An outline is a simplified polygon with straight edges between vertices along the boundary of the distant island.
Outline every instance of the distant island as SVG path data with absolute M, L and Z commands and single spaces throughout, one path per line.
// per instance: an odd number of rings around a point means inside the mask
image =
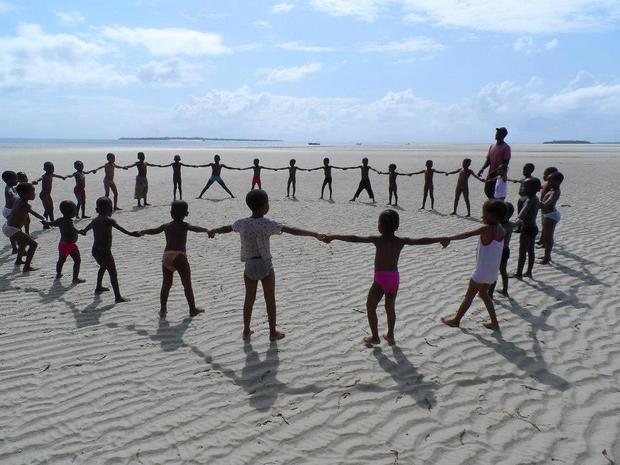
M 542 143 L 544 144 L 591 144 L 591 142 L 590 141 L 580 140 L 555 140 L 551 141 L 546 141 Z
M 255 139 L 233 138 L 219 138 L 197 137 L 121 137 L 117 140 L 156 140 L 160 141 L 177 140 L 205 141 L 221 141 L 244 142 L 283 142 L 283 140 L 275 139 Z

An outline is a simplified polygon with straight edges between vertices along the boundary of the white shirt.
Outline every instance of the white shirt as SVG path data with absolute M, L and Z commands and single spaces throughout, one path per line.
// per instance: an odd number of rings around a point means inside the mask
M 264 259 L 271 259 L 270 246 L 269 238 L 272 234 L 282 234 L 282 224 L 266 218 L 254 218 L 251 217 L 242 219 L 236 221 L 232 226 L 233 231 L 240 233 L 241 247 L 241 252 L 240 257 L 241 261 L 245 261 L 250 258 L 255 257 L 261 257 Z

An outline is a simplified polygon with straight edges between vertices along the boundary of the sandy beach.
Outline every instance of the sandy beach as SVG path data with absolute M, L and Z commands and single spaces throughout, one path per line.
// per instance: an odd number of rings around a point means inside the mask
M 189 233 L 188 250 L 197 302 L 207 313 L 190 320 L 178 275 L 170 296 L 167 321 L 158 318 L 164 236 L 130 237 L 114 232 L 114 250 L 122 292 L 131 302 L 115 305 L 112 295 L 93 296 L 97 266 L 91 256 L 92 235 L 79 238 L 84 284 L 71 286 L 69 259 L 62 280 L 54 281 L 59 231 L 44 231 L 34 217 L 31 230 L 39 245 L 33 264 L 40 270 L 26 275 L 14 266 L 7 238 L 0 247 L 0 464 L 491 464 L 495 465 L 546 464 L 609 465 L 620 461 L 620 290 L 618 286 L 620 238 L 617 217 L 617 174 L 620 169 L 620 145 L 525 145 L 513 144 L 510 176 L 519 177 L 524 163 L 533 162 L 539 177 L 546 166 L 557 166 L 565 175 L 552 265 L 534 267 L 534 279 L 510 282 L 511 299 L 497 296 L 495 304 L 502 331 L 497 334 L 481 326 L 488 314 L 477 300 L 459 329 L 445 327 L 439 318 L 454 313 L 464 294 L 475 261 L 476 239 L 404 249 L 400 261 L 401 285 L 396 304 L 396 346 L 365 347 L 360 341 L 368 330 L 365 310 L 366 294 L 372 281 L 374 246 L 285 236 L 272 237 L 279 324 L 287 338 L 270 344 L 261 289 L 253 313 L 254 336 L 248 345 L 242 341 L 243 270 L 238 234 L 215 237 Z M 105 164 L 105 152 L 114 151 L 119 165 L 133 164 L 140 149 L 151 163 L 169 163 L 177 152 L 185 163 L 209 163 L 217 152 L 225 165 L 249 167 L 256 156 L 267 166 L 284 167 L 292 157 L 300 168 L 319 167 L 326 155 L 335 166 L 354 166 L 366 155 L 373 167 L 385 171 L 392 161 L 403 172 L 423 169 L 425 159 L 433 159 L 437 170 L 457 170 L 466 156 L 472 158 L 474 172 L 482 166 L 488 145 L 445 145 L 192 149 L 147 146 L 110 147 L 32 146 L 0 149 L 1 168 L 24 171 L 33 179 L 40 177 L 44 160 L 54 161 L 57 175 L 73 173 L 73 161 L 81 158 L 87 170 Z M 334 171 L 334 203 L 318 200 L 323 175 L 321 171 L 297 174 L 297 200 L 285 199 L 287 172 L 263 171 L 263 188 L 270 194 L 270 218 L 321 233 L 376 235 L 377 218 L 387 202 L 388 176 L 370 175 L 378 204 L 370 204 L 364 192 L 357 203 L 349 203 L 359 181 L 359 170 Z M 456 177 L 435 176 L 435 212 L 420 211 L 423 176 L 399 178 L 400 236 L 417 237 L 452 234 L 477 227 L 484 197 L 482 183 L 470 179 L 473 218 L 450 217 Z M 184 199 L 189 202 L 189 222 L 212 229 L 250 215 L 243 199 L 251 184 L 251 171 L 223 171 L 222 177 L 238 198 L 232 199 L 216 184 L 199 200 L 195 199 L 211 173 L 209 168 L 183 170 Z M 169 205 L 172 198 L 172 168 L 149 168 L 149 208 L 137 209 L 133 198 L 134 168 L 116 173 L 122 210 L 113 216 L 127 230 L 150 229 L 170 220 Z M 103 194 L 102 172 L 87 176 L 87 214 L 94 215 L 94 201 Z M 74 200 L 72 180 L 55 180 L 52 195 L 57 210 L 62 199 Z M 518 240 L 513 239 L 509 271 L 516 268 Z M 509 199 L 516 203 L 517 185 L 509 185 Z M 385 330 L 385 313 L 378 308 L 380 330 Z M 36 211 L 43 212 L 38 198 L 31 203 Z

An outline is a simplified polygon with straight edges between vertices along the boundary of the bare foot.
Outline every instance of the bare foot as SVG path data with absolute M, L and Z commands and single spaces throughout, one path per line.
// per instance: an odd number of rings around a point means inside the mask
M 489 323 L 484 323 L 483 326 L 488 329 L 494 330 L 498 330 L 499 328 L 499 324 L 497 323 L 487 322 Z
M 165 320 L 167 315 L 167 310 L 165 309 L 161 309 L 159 313 L 159 318 Z
M 242 334 L 243 341 L 244 340 L 249 340 L 252 334 L 254 334 L 254 331 L 250 329 L 251 330 L 244 330 Z
M 453 216 L 457 214 L 456 211 L 454 211 L 449 214 L 452 216 Z
M 285 337 L 285 333 L 282 332 L 278 330 L 277 329 L 274 333 L 270 334 L 270 341 L 274 341 L 282 339 Z
M 528 272 L 524 274 L 523 277 L 528 278 L 530 278 L 531 280 L 532 276 L 532 272 Z
M 192 310 L 190 310 L 190 317 L 193 317 L 205 312 L 205 310 L 200 308 L 195 308 Z
M 523 278 L 523 275 L 519 274 L 518 274 L 514 273 L 516 274 L 510 275 L 510 278 L 514 278 L 520 280 L 524 279 Z
M 442 323 L 443 323 L 451 327 L 459 327 L 460 323 L 460 321 L 459 321 L 454 318 L 442 317 L 441 319 Z
M 541 259 L 541 260 L 537 262 L 542 265 L 546 265 L 550 264 L 551 261 L 549 260 Z
M 123 209 L 119 207 L 114 207 L 115 212 L 116 211 L 121 210 Z
M 384 334 L 383 337 L 384 340 L 388 342 L 389 345 L 395 345 L 395 339 L 393 336 L 389 336 L 386 334 Z
M 97 287 L 94 292 L 96 294 L 101 294 L 101 293 L 109 291 L 109 288 L 103 287 Z
M 115 303 L 120 303 L 127 302 L 130 300 L 120 296 L 116 298 L 115 299 Z
M 75 284 L 85 283 L 87 281 L 85 280 L 80 278 L 76 278 L 72 280 L 72 283 Z
M 86 219 L 90 218 L 90 216 L 84 215 L 82 215 L 82 219 Z
M 146 202 L 145 201 L 144 206 L 151 206 L 151 204 Z
M 25 273 L 35 271 L 39 269 L 31 266 L 24 266 L 23 271 Z
M 380 344 L 381 342 L 379 338 L 371 335 L 372 336 L 367 336 L 363 338 L 363 342 L 367 345 L 373 345 Z
M 502 295 L 506 297 L 509 297 L 508 291 L 506 290 L 498 290 L 497 292 Z
M 55 276 L 55 280 L 59 280 L 63 275 L 62 274 L 58 274 Z

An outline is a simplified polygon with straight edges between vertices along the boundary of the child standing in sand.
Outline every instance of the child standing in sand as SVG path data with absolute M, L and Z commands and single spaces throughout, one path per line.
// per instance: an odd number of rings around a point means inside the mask
M 390 209 L 382 212 L 379 217 L 378 224 L 378 229 L 381 235 L 367 237 L 348 235 L 326 235 L 322 240 L 327 243 L 336 240 L 359 243 L 372 243 L 376 246 L 374 279 L 368 293 L 367 302 L 367 317 L 372 335 L 363 338 L 363 342 L 368 345 L 380 344 L 376 311 L 377 305 L 385 295 L 385 306 L 388 328 L 387 333 L 382 337 L 391 345 L 395 345 L 394 331 L 395 327 L 395 302 L 400 281 L 398 266 L 399 257 L 402 249 L 405 245 L 425 245 L 441 242 L 444 247 L 449 243 L 443 238 L 426 238 L 414 239 L 397 237 L 395 233 L 399 226 L 399 216 L 396 211 Z
M 469 187 L 468 182 L 470 175 L 483 182 L 485 181 L 482 178 L 476 175 L 470 168 L 472 160 L 468 158 L 465 158 L 462 163 L 462 168 L 449 172 L 445 172 L 446 176 L 459 173 L 455 192 L 453 212 L 449 215 L 457 215 L 457 209 L 460 198 L 462 194 L 466 205 L 467 213 L 466 217 L 471 217 L 471 209 L 469 197 Z
M 258 282 L 262 283 L 266 304 L 270 335 L 270 340 L 274 341 L 285 337 L 285 334 L 277 329 L 276 322 L 275 278 L 270 249 L 270 235 L 285 233 L 300 236 L 310 236 L 318 239 L 322 237 L 317 233 L 283 225 L 264 217 L 269 212 L 269 201 L 267 193 L 262 190 L 252 190 L 246 196 L 246 203 L 252 213 L 251 217 L 240 219 L 233 224 L 214 229 L 209 232 L 209 237 L 213 238 L 217 234 L 223 234 L 233 232 L 239 232 L 241 241 L 241 261 L 245 263 L 244 277 L 245 287 L 245 297 L 243 313 L 244 324 L 243 338 L 248 339 L 253 332 L 250 326 L 253 307 L 255 301 Z
M 544 170 L 543 175 L 543 180 L 545 183 L 540 190 L 540 199 L 544 199 L 547 193 L 549 192 L 550 188 L 549 181 L 549 177 L 554 173 L 559 171 L 556 167 L 549 167 Z M 541 211 L 541 217 L 542 233 L 538 241 L 536 245 L 543 246 L 543 236 L 545 233 L 545 226 L 544 215 Z
M 23 272 L 36 271 L 31 265 L 33 257 L 38 245 L 36 241 L 28 234 L 21 230 L 30 214 L 32 214 L 43 222 L 45 218 L 32 210 L 28 202 L 34 200 L 35 196 L 35 189 L 33 185 L 29 183 L 19 183 L 15 189 L 18 196 L 14 201 L 12 210 L 2 228 L 2 231 L 6 237 L 15 241 L 18 249 L 15 265 L 19 265 L 23 264 Z M 26 254 L 26 261 L 22 262 L 23 255 Z
M 27 175 L 23 172 L 17 172 L 16 175 L 18 184 L 21 183 L 29 183 L 29 181 Z M 25 218 L 25 221 L 23 226 L 24 232 L 28 235 L 29 235 L 30 225 L 30 217 L 28 214 Z
M 435 173 L 447 174 L 446 172 L 437 170 L 433 168 L 433 160 L 426 160 L 426 169 L 417 172 L 413 172 L 412 175 L 423 174 L 425 175 L 425 178 L 423 192 L 423 201 L 422 205 L 421 210 L 425 209 L 426 200 L 428 195 L 430 196 L 431 204 L 431 210 L 434 210 L 434 193 L 433 178 Z
M 237 170 L 248 170 L 253 169 L 253 175 L 251 187 L 251 191 L 257 185 L 259 190 L 262 189 L 262 184 L 260 175 L 262 169 L 269 170 L 278 171 L 278 168 L 271 168 L 260 165 L 260 161 L 257 157 L 253 161 L 253 165 L 249 167 L 243 168 L 237 168 Z
M 388 175 L 389 200 L 388 205 L 392 205 L 392 199 L 394 196 L 394 206 L 398 205 L 397 180 L 397 176 L 402 175 L 412 176 L 413 173 L 406 174 L 397 172 L 397 165 L 392 163 L 388 168 L 389 172 L 380 172 L 377 174 L 384 175 Z
M 59 228 L 61 235 L 60 241 L 58 245 L 59 256 L 56 267 L 56 280 L 62 278 L 62 268 L 68 256 L 71 256 L 74 262 L 73 269 L 73 284 L 86 282 L 79 278 L 79 274 L 81 262 L 81 256 L 77 244 L 78 236 L 78 232 L 73 223 L 73 218 L 77 216 L 78 212 L 78 206 L 73 202 L 66 200 L 60 203 L 59 208 L 63 216 L 57 220 L 47 223 L 51 226 Z
M 452 317 L 444 317 L 440 320 L 448 326 L 457 327 L 468 310 L 477 294 L 484 303 L 490 317 L 490 322 L 483 324 L 486 328 L 495 330 L 499 328 L 493 302 L 489 295 L 489 288 L 497 279 L 504 246 L 505 230 L 500 224 L 506 216 L 506 204 L 498 199 L 491 199 L 484 203 L 482 218 L 484 226 L 471 231 L 456 235 L 447 238 L 448 241 L 465 239 L 470 237 L 479 236 L 479 239 L 475 269 L 469 281 L 469 285 L 464 298 L 456 314 Z
M 147 201 L 148 188 L 147 169 L 148 166 L 155 167 L 161 166 L 145 162 L 145 154 L 142 152 L 138 152 L 137 157 L 138 161 L 137 162 L 122 168 L 127 169 L 134 167 L 138 168 L 135 183 L 134 197 L 137 201 L 137 207 L 147 206 L 151 206 Z M 144 200 L 144 205 L 140 204 L 142 199 Z
M 509 280 L 507 270 L 507 265 L 510 254 L 510 242 L 513 231 L 515 227 L 515 223 L 510 220 L 515 210 L 512 203 L 506 202 L 506 214 L 501 224 L 505 232 L 503 249 L 499 269 L 502 280 L 502 289 L 497 292 L 507 297 L 509 296 L 508 291 Z M 489 295 L 492 299 L 497 282 L 496 280 L 489 288 Z
M 127 170 L 128 168 L 116 165 L 115 162 L 115 155 L 112 153 L 108 153 L 106 156 L 108 162 L 95 170 L 96 171 L 103 168 L 105 173 L 103 181 L 105 197 L 109 197 L 110 191 L 111 190 L 113 194 L 114 203 L 113 204 L 113 210 L 122 210 L 117 206 L 118 200 L 118 193 L 117 188 L 114 181 L 115 169 L 116 168 Z
M 536 224 L 536 219 L 539 209 L 539 201 L 536 195 L 538 191 L 540 184 L 535 178 L 531 178 L 523 182 L 524 202 L 522 208 L 518 213 L 517 224 L 521 226 L 518 263 L 516 272 L 514 277 L 521 280 L 524 276 L 531 278 L 535 259 L 535 240 L 538 233 L 538 228 Z M 523 269 L 527 258 L 527 271 L 523 275 Z
M 160 296 L 160 318 L 165 320 L 167 313 L 167 304 L 175 270 L 179 273 L 189 307 L 189 316 L 193 317 L 205 311 L 196 307 L 191 278 L 191 269 L 186 254 L 187 231 L 208 233 L 209 231 L 205 228 L 194 226 L 184 221 L 188 214 L 188 204 L 184 201 L 173 201 L 170 213 L 173 221 L 155 228 L 138 231 L 137 235 L 155 235 L 164 232 L 166 240 L 165 250 L 162 259 L 162 268 L 163 278 Z
M 76 171 L 71 175 L 67 177 L 74 177 L 75 181 L 74 194 L 77 200 L 77 208 L 76 217 L 79 216 L 80 208 L 82 213 L 82 218 L 88 218 L 90 217 L 85 215 L 85 203 L 86 199 L 85 184 L 85 174 L 91 174 L 96 173 L 97 170 L 95 169 L 85 172 L 83 162 L 79 160 L 74 162 L 74 167 Z
M 48 161 L 44 163 L 44 174 L 37 180 L 32 183 L 34 185 L 41 181 L 41 191 L 39 195 L 44 209 L 43 215 L 47 221 L 54 221 L 54 209 L 53 200 L 51 196 L 53 178 L 58 178 L 63 180 L 67 177 L 54 174 L 54 164 Z
M 551 261 L 551 253 L 554 243 L 554 234 L 557 223 L 560 221 L 560 213 L 557 209 L 557 202 L 561 196 L 560 186 L 565 177 L 559 172 L 555 172 L 548 176 L 548 190 L 541 202 L 541 211 L 543 215 L 543 235 L 542 239 L 544 250 L 544 258 L 538 263 L 543 264 L 549 264 Z
M 321 189 L 321 194 L 320 199 L 324 199 L 324 190 L 327 185 L 329 187 L 330 197 L 330 202 L 332 199 L 332 168 L 337 169 L 346 170 L 347 168 L 333 166 L 329 164 L 330 162 L 329 158 L 323 158 L 323 166 L 315 168 L 309 169 L 306 171 L 313 171 L 323 169 L 324 173 L 324 180 Z
M 129 232 L 116 223 L 111 217 L 113 210 L 113 205 L 111 200 L 107 197 L 99 197 L 96 202 L 96 209 L 98 216 L 90 222 L 88 226 L 78 232 L 84 236 L 89 230 L 93 230 L 94 237 L 92 251 L 92 255 L 99 266 L 95 295 L 109 290 L 109 288 L 105 288 L 102 283 L 105 272 L 108 272 L 115 297 L 117 303 L 128 301 L 120 293 L 118 281 L 117 271 L 111 249 L 112 243 L 112 227 L 127 235 L 138 237 L 137 232 Z
M 177 201 L 177 188 L 179 193 L 179 199 L 182 200 L 182 185 L 181 168 L 182 166 L 196 168 L 196 165 L 190 165 L 181 163 L 181 158 L 178 154 L 174 156 L 172 163 L 165 165 L 153 165 L 151 166 L 166 167 L 173 167 L 173 200 Z
M 235 197 L 232 193 L 227 187 L 221 177 L 221 172 L 222 168 L 231 169 L 236 169 L 225 165 L 220 163 L 220 156 L 215 154 L 214 158 L 214 162 L 204 165 L 196 165 L 197 168 L 204 167 L 211 167 L 212 171 L 211 175 L 207 183 L 201 192 L 197 199 L 201 199 L 203 194 L 205 193 L 214 182 L 216 182 L 233 198 Z
M 293 193 L 291 198 L 295 199 L 296 187 L 296 173 L 299 169 L 299 171 L 310 171 L 307 169 L 300 168 L 296 166 L 296 160 L 292 158 L 289 162 L 289 167 L 279 168 L 277 170 L 287 169 L 289 173 L 289 177 L 287 183 L 287 198 L 290 198 L 290 187 L 292 186 Z
M 11 212 L 15 201 L 17 197 L 17 192 L 16 194 L 15 187 L 18 182 L 16 173 L 12 171 L 4 171 L 2 174 L 2 179 L 5 183 L 4 194 L 4 198 L 5 202 L 2 213 L 6 221 Z M 11 239 L 10 241 L 12 249 L 12 254 L 17 254 L 17 244 L 15 240 Z
M 368 165 L 368 158 L 362 158 L 362 165 L 359 166 L 349 167 L 346 169 L 352 169 L 359 168 L 361 171 L 361 179 L 358 188 L 355 193 L 353 197 L 350 201 L 354 202 L 358 197 L 361 194 L 362 190 L 366 190 L 370 199 L 371 199 L 374 204 L 375 202 L 374 194 L 371 185 L 369 175 L 369 171 L 371 170 L 377 173 L 380 172 Z

